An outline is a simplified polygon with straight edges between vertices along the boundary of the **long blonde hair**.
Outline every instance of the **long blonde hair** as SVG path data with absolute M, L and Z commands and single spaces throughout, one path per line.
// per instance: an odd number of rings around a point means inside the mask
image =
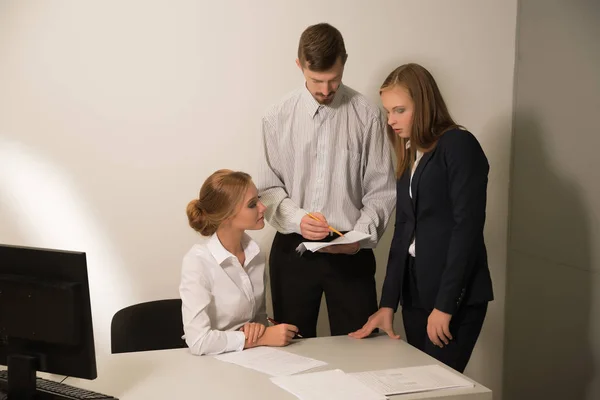
M 440 91 L 432 75 L 423 66 L 410 62 L 399 67 L 390 73 L 381 86 L 380 93 L 398 86 L 405 88 L 411 97 L 414 104 L 414 109 L 412 123 L 412 129 L 410 133 L 410 147 L 406 148 L 408 139 L 398 137 L 388 124 L 387 134 L 393 146 L 397 159 L 396 177 L 400 178 L 404 172 L 412 167 L 415 161 L 417 148 L 425 152 L 432 150 L 443 133 L 449 130 L 462 127 L 456 124 L 449 113 Z

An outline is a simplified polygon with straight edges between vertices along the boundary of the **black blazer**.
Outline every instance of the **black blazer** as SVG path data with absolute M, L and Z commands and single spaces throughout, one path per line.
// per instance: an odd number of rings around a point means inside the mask
M 411 186 L 413 197 L 409 197 L 410 170 L 405 171 L 397 182 L 397 197 L 395 231 L 390 251 L 380 306 L 396 309 L 401 301 L 409 246 L 415 234 L 415 273 L 421 306 L 429 310 L 434 308 L 453 315 L 462 304 L 473 304 L 486 302 L 494 299 L 483 234 L 485 221 L 486 199 L 489 165 L 486 157 L 477 139 L 469 131 L 454 129 L 443 134 L 433 150 L 423 155 L 414 174 Z

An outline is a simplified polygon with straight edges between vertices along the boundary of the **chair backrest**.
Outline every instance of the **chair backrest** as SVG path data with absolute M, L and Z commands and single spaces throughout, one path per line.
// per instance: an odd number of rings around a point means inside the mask
M 182 339 L 183 333 L 183 328 L 181 308 L 182 304 L 181 299 L 169 299 L 142 303 L 130 306 L 120 310 L 113 317 L 111 325 L 111 350 L 113 354 L 119 353 L 181 348 L 186 347 L 186 342 Z

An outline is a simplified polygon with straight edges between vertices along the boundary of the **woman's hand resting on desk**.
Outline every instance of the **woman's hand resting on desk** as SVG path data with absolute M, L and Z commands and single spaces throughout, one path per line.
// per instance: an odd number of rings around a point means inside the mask
M 247 342 L 251 344 L 255 344 L 261 336 L 262 337 L 267 327 L 263 324 L 250 322 L 243 325 L 245 326 L 239 329 L 244 332 Z
M 259 339 L 259 344 L 266 346 L 273 346 L 280 347 L 289 345 L 294 337 L 298 331 L 298 329 L 296 326 L 289 324 L 283 324 L 267 327 L 265 332 L 263 336 Z
M 393 325 L 394 309 L 387 307 L 382 307 L 375 313 L 369 317 L 367 323 L 360 329 L 349 334 L 349 336 L 358 339 L 364 338 L 368 336 L 377 328 L 381 329 L 388 334 L 388 336 L 394 339 L 400 339 L 400 336 L 396 334 L 393 329 Z
M 244 348 L 249 348 L 261 346 L 281 347 L 289 345 L 299 329 L 296 326 L 289 324 L 280 324 L 270 327 L 266 327 L 261 335 L 255 342 L 250 342 L 247 336 Z M 259 324 L 259 325 L 263 326 L 265 325 Z

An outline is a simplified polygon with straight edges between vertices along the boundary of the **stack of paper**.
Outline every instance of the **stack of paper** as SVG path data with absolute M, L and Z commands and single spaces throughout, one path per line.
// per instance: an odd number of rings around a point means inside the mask
M 302 400 L 386 400 L 386 397 L 371 389 L 341 370 L 338 369 L 283 377 L 277 377 L 271 378 L 272 382 L 294 395 Z
M 353 373 L 351 375 L 380 394 L 389 395 L 419 392 L 426 391 L 450 388 L 467 387 L 473 387 L 474 384 L 461 376 L 457 373 L 454 373 L 438 365 L 431 365 L 427 366 L 412 367 Z
M 215 356 L 216 359 L 259 371 L 274 376 L 281 376 L 290 375 L 328 364 L 325 362 L 297 355 L 281 350 L 270 347 L 258 347 L 236 352 L 227 353 Z
M 301 254 L 307 250 L 314 252 L 326 247 L 334 245 L 345 244 L 350 244 L 354 243 L 359 242 L 370 237 L 370 235 L 368 234 L 356 231 L 349 231 L 341 237 L 339 237 L 329 242 L 302 242 L 295 250 Z

